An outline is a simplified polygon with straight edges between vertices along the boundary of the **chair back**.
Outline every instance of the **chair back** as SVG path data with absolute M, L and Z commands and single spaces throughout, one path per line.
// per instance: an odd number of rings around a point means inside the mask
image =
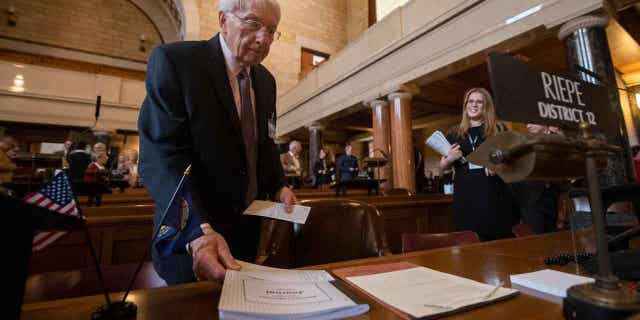
M 476 243 L 480 242 L 478 235 L 472 231 L 460 231 L 458 232 L 431 234 L 423 233 L 406 233 L 402 234 L 402 251 L 403 253 L 415 251 L 432 249 Z
M 258 253 L 257 263 L 272 266 L 286 268 L 293 268 L 362 258 L 382 256 L 390 252 L 384 232 L 383 220 L 379 211 L 372 205 L 360 201 L 333 199 L 316 199 L 314 200 L 304 200 L 299 204 L 312 207 L 309 216 L 305 224 L 297 224 L 269 219 L 264 219 Z
M 103 292 L 98 280 L 96 269 L 94 268 L 80 270 L 47 272 L 30 275 L 25 286 L 25 293 L 24 302 L 28 303 L 93 295 L 102 294 Z M 108 266 L 101 266 L 106 287 L 109 292 L 118 292 L 125 291 L 134 272 L 137 266 L 137 263 Z M 143 266 L 134 283 L 133 290 L 161 287 L 166 286 L 166 282 L 157 274 L 151 262 L 146 262 Z

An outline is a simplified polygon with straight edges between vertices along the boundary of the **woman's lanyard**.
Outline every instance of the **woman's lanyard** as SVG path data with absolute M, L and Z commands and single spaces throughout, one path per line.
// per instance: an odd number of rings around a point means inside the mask
M 471 135 L 468 134 L 467 136 L 471 146 L 473 152 L 474 151 L 475 151 L 477 141 L 478 141 L 479 136 L 476 136 L 475 139 L 472 140 Z
M 479 135 L 472 139 L 470 134 L 467 134 L 468 139 L 470 143 L 473 152 L 474 150 L 475 152 L 476 145 L 478 141 L 479 137 Z M 483 167 L 469 162 L 469 169 L 472 170 L 478 169 L 482 169 Z

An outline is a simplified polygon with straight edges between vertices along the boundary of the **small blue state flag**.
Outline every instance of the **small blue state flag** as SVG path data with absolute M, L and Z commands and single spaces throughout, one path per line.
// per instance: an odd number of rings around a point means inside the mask
M 177 251 L 186 249 L 186 244 L 203 235 L 200 225 L 201 222 L 199 214 L 194 208 L 192 198 L 184 184 L 178 191 L 174 200 L 170 205 L 165 219 L 161 222 L 161 226 L 157 238 L 154 243 L 155 248 L 160 255 L 165 257 L 171 255 Z

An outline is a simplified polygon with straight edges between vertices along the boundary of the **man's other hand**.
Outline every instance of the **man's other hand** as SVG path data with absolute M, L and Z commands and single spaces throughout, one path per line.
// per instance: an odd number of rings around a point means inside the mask
M 297 202 L 297 199 L 292 190 L 287 187 L 284 187 L 280 189 L 276 195 L 276 199 L 281 202 L 285 204 L 285 210 L 287 213 L 291 213 L 293 209 L 293 205 Z
M 231 254 L 226 241 L 219 233 L 214 231 L 191 242 L 191 249 L 193 261 L 193 271 L 198 280 L 224 280 L 226 269 L 239 270 L 241 267 L 235 260 Z

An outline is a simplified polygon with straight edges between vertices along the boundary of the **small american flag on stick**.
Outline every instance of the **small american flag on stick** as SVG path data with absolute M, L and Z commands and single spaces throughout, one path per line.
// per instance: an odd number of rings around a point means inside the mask
M 29 204 L 38 206 L 63 214 L 74 216 L 79 216 L 79 212 L 74 199 L 68 177 L 65 172 L 60 172 L 51 180 L 47 183 L 37 192 L 31 192 L 22 199 Z M 34 237 L 32 244 L 32 251 L 37 251 L 44 248 L 65 234 L 67 231 L 47 231 L 37 233 Z

